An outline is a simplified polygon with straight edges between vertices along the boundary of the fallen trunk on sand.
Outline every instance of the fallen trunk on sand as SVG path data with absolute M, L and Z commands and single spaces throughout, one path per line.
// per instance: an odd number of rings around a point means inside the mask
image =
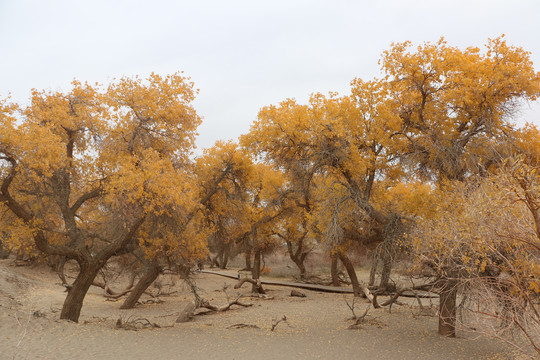
M 199 300 L 200 301 L 195 300 L 190 302 L 186 306 L 182 311 L 176 321 L 176 323 L 188 322 L 193 319 L 193 317 L 197 315 L 196 310 L 203 308 L 209 310 L 203 313 L 214 312 L 223 312 L 229 310 L 233 305 L 237 305 L 243 307 L 249 307 L 254 305 L 251 303 L 246 303 L 240 302 L 240 297 L 238 297 L 234 300 L 228 302 L 228 304 L 221 306 L 217 306 L 210 304 L 207 300 L 203 299 Z

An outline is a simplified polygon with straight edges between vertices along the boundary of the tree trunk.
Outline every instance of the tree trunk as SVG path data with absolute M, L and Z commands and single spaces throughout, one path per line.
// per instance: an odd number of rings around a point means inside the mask
M 4 259 L 8 258 L 10 253 L 6 247 L 2 244 L 2 240 L 0 240 L 0 259 Z
M 52 269 L 56 271 L 57 271 L 61 258 L 59 255 L 50 255 L 46 257 L 47 261 L 47 265 Z M 1 254 L 1 250 L 0 252 Z
M 212 263 L 211 267 L 220 267 L 220 264 L 218 259 L 218 255 L 217 255 L 212 258 L 211 259 L 211 265 Z
M 254 261 L 252 269 L 252 280 L 256 280 L 260 278 L 261 266 L 261 250 L 257 249 L 255 252 L 254 257 Z M 255 293 L 259 293 L 259 288 L 255 285 L 253 283 L 252 288 L 252 292 Z
M 162 268 L 154 262 L 147 264 L 146 270 L 144 274 L 136 285 L 130 293 L 124 302 L 119 309 L 132 309 L 140 298 L 144 292 L 157 278 L 161 272 Z
M 391 273 L 393 262 L 392 255 L 388 252 L 391 250 L 387 249 L 383 249 L 382 269 L 380 282 L 378 288 L 378 289 L 385 290 L 389 290 L 389 284 Z
M 377 250 L 376 250 L 373 255 L 372 260 L 368 285 L 370 286 L 374 286 L 375 284 L 377 270 L 378 262 L 379 264 L 379 259 Z
M 10 253 L 6 250 L 2 248 L 0 248 L 0 259 L 7 259 L 9 257 Z
M 69 290 L 61 311 L 60 319 L 70 320 L 74 322 L 78 322 L 84 299 L 88 290 L 92 284 L 99 271 L 103 265 L 99 261 L 86 264 L 79 264 L 80 267 L 80 271 L 74 282 Z
M 245 270 L 252 270 L 251 259 L 251 251 L 247 251 L 244 253 L 245 257 Z
M 62 285 L 68 285 L 67 279 L 66 279 L 64 271 L 65 265 L 67 261 L 66 257 L 61 257 L 56 269 L 57 269 L 57 273 L 59 277 L 62 282 Z
M 224 249 L 223 253 L 221 254 L 220 269 L 226 269 L 228 263 L 229 257 L 229 249 Z
M 339 254 L 340 259 L 344 265 L 347 271 L 352 283 L 354 296 L 359 298 L 363 294 L 370 302 L 370 303 L 374 304 L 374 297 L 364 283 L 358 280 L 354 267 L 350 260 L 346 254 Z
M 293 260 L 299 269 L 300 271 L 300 278 L 303 279 L 306 277 L 306 268 L 302 260 L 300 259 L 293 259 Z
M 335 255 L 331 255 L 331 275 L 332 285 L 335 286 L 340 286 L 340 282 L 338 274 L 338 259 L 337 255 L 333 254 Z
M 383 243 L 380 244 L 381 248 L 381 256 L 382 266 L 381 279 L 378 288 L 382 290 L 392 290 L 389 285 L 391 273 L 397 251 L 396 250 L 397 243 L 405 231 L 405 227 L 402 222 L 401 217 L 395 214 L 391 214 L 387 220 L 388 220 L 384 226 L 384 232 L 383 230 L 384 238 Z
M 353 288 L 353 292 L 355 297 L 360 297 L 362 292 L 354 267 L 347 255 L 345 254 L 340 253 L 338 256 L 341 261 L 345 267 L 351 281 Z
M 304 259 L 305 261 L 306 254 L 303 253 L 303 242 L 304 241 L 300 240 L 297 245 L 297 249 L 295 252 L 294 250 L 292 242 L 288 241 L 286 241 L 287 246 L 289 255 L 291 259 L 296 265 L 299 268 L 300 272 L 300 278 L 305 278 L 306 274 L 306 269 L 304 263 Z
M 440 335 L 443 335 L 449 337 L 455 337 L 456 317 L 457 288 L 457 281 L 447 279 L 444 284 L 440 292 L 439 319 L 439 327 L 438 331 Z

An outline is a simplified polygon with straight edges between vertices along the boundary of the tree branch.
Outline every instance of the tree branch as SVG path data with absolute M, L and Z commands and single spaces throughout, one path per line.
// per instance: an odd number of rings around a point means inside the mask
M 133 241 L 140 227 L 146 219 L 146 215 L 139 217 L 139 219 L 135 221 L 131 228 L 122 238 L 118 240 L 113 242 L 100 251 L 96 256 L 97 259 L 108 259 L 117 253 L 122 250 Z
M 72 205 L 70 209 L 72 213 L 76 213 L 79 208 L 87 201 L 91 199 L 95 198 L 103 194 L 103 189 L 101 188 L 97 188 L 85 194 L 84 194 L 76 200 L 76 202 Z

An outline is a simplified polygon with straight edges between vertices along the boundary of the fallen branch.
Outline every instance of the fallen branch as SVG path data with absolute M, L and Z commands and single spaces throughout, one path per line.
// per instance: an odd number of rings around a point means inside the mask
M 424 294 L 419 294 L 415 288 L 404 288 L 399 290 L 390 297 L 390 299 L 381 304 L 378 304 L 377 297 L 383 295 L 387 295 L 384 293 L 379 293 L 373 292 L 373 304 L 374 308 L 379 308 L 387 306 L 391 309 L 391 307 L 395 302 L 396 304 L 399 297 L 412 297 L 416 298 L 421 308 L 422 304 L 420 298 L 438 298 L 438 295 Z
M 366 287 L 362 281 L 359 281 L 359 286 L 361 290 L 369 301 L 369 302 L 373 304 L 374 300 L 374 296 L 373 295 L 370 291 L 367 286 Z
M 227 327 L 227 329 L 233 329 L 250 328 L 254 328 L 258 329 L 260 328 L 256 325 L 240 323 L 238 324 L 234 324 Z
M 367 306 L 363 314 L 359 317 L 357 317 L 353 310 L 353 318 L 355 321 L 355 323 L 349 326 L 349 329 L 357 329 L 361 327 L 361 326 L 365 321 L 366 317 L 368 314 L 371 307 L 371 304 Z M 353 303 L 353 309 L 354 307 L 354 301 Z M 349 305 L 348 302 L 347 305 Z
M 149 320 L 145 318 L 129 319 L 125 321 L 122 321 L 122 318 L 119 318 L 116 323 L 116 329 L 132 330 L 134 331 L 147 328 L 161 328 L 161 326 L 155 323 L 150 322 Z
M 204 299 L 201 299 L 200 303 L 196 305 L 195 301 L 189 302 L 180 314 L 175 323 L 180 323 L 187 322 L 193 319 L 194 315 L 195 316 L 200 314 L 195 311 L 201 309 L 205 309 L 210 310 L 203 313 L 206 314 L 212 312 L 224 312 L 229 310 L 233 305 L 237 305 L 243 307 L 249 307 L 254 305 L 251 303 L 244 303 L 239 301 L 240 296 L 233 301 L 228 302 L 228 304 L 221 306 L 217 306 L 210 304 L 208 300 Z
M 106 285 L 104 289 L 104 293 L 103 296 L 109 299 L 117 299 L 129 293 L 134 289 L 130 288 L 120 292 L 116 292 L 109 288 L 110 287 Z
M 283 315 L 283 317 L 281 319 L 277 320 L 276 318 L 272 319 L 272 324 L 271 331 L 274 331 L 277 327 L 279 323 L 284 322 L 290 327 L 290 325 L 287 321 L 287 319 L 285 315 Z
M 182 311 L 179 316 L 176 320 L 176 323 L 180 323 L 187 322 L 193 319 L 194 315 L 194 312 L 197 308 L 198 307 L 194 300 L 193 302 L 188 303 L 184 309 Z
M 220 307 L 212 305 L 207 300 L 203 300 L 199 307 L 201 308 L 205 308 L 216 312 L 223 312 L 229 310 L 233 305 L 237 305 L 243 307 L 249 307 L 254 305 L 251 303 L 243 303 L 239 301 L 240 297 L 239 297 L 234 300 L 234 301 L 230 302 L 226 305 Z
M 339 293 L 352 294 L 353 292 L 352 288 L 347 288 L 331 286 L 311 284 L 307 283 L 303 283 L 287 282 L 274 280 L 258 279 L 261 283 L 261 285 L 265 285 L 280 286 L 290 287 L 320 292 Z M 236 280 L 238 280 L 238 276 L 233 275 L 221 272 L 205 270 L 201 270 L 200 273 L 210 274 L 225 277 Z M 247 282 L 255 281 L 255 280 L 248 278 Z
M 204 313 L 213 312 L 223 312 L 228 310 L 234 305 L 245 307 L 249 307 L 254 305 L 251 303 L 244 303 L 240 301 L 241 296 L 239 296 L 234 300 L 230 302 L 229 297 L 226 291 L 227 287 L 228 286 L 224 285 L 222 290 L 225 295 L 227 300 L 227 304 L 222 306 L 218 306 L 212 305 L 208 300 L 200 298 L 197 293 L 195 285 L 189 280 L 189 283 L 195 296 L 195 300 L 187 304 L 183 311 L 180 314 L 176 321 L 178 323 L 186 322 L 192 320 L 194 316 L 199 314 L 194 312 L 198 309 L 205 309 L 210 310 Z
M 303 293 L 299 291 L 295 290 L 291 290 L 290 296 L 293 297 L 306 297 L 306 294 Z

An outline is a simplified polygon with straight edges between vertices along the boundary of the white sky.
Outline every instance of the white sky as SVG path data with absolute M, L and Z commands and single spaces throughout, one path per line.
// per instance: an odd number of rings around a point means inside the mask
M 537 71 L 540 67 L 540 0 L 418 0 L 350 1 L 284 0 L 263 1 L 251 0 L 202 0 L 198 1 L 134 0 L 0 0 L 0 98 L 10 94 L 13 101 L 23 104 L 27 102 L 31 88 L 61 90 L 69 90 L 73 77 L 83 81 L 108 83 L 114 77 L 139 75 L 146 76 L 151 72 L 167 74 L 182 70 L 193 80 L 200 93 L 195 103 L 196 110 L 204 118 L 197 143 L 199 147 L 209 147 L 218 139 L 233 139 L 248 131 L 260 108 L 293 97 L 304 103 L 312 92 L 338 91 L 343 94 L 348 93 L 350 81 L 356 77 L 367 79 L 380 75 L 378 61 L 383 50 L 388 49 L 391 43 L 410 40 L 417 44 L 444 36 L 450 44 L 462 47 L 484 45 L 489 37 L 496 37 L 504 33 L 508 42 L 530 51 Z M 537 102 L 523 109 L 522 119 L 540 125 L 540 106 Z

